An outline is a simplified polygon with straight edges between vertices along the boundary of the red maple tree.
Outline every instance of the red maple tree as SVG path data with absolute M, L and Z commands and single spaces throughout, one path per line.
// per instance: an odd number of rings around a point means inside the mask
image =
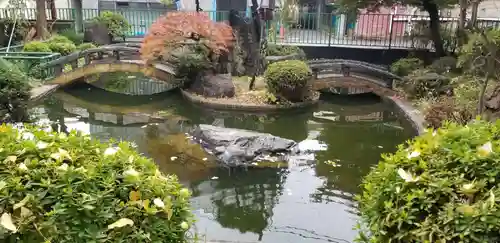
M 206 46 L 213 53 L 217 55 L 228 51 L 228 47 L 232 44 L 233 36 L 232 28 L 228 24 L 224 23 L 215 22 L 210 19 L 207 13 L 189 12 L 172 12 L 156 20 L 151 26 L 148 32 L 144 38 L 141 47 L 141 58 L 147 62 L 158 60 L 160 58 L 168 56 L 171 51 L 185 44 L 189 41 L 198 41 Z

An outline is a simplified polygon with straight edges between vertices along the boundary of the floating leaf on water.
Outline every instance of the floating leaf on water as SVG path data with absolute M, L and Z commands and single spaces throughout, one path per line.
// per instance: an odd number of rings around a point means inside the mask
M 204 158 L 201 160 L 206 161 L 207 161 L 207 158 Z
M 219 177 L 215 176 L 210 179 L 215 180 L 219 179 Z
M 136 201 L 140 200 L 141 196 L 141 193 L 137 191 L 131 191 L 129 194 L 129 199 L 132 201 Z
M 172 160 L 170 161 L 173 161 L 177 159 L 179 157 L 173 156 L 169 158 Z
M 131 219 L 125 218 L 121 218 L 115 222 L 109 225 L 108 224 L 108 229 L 120 228 L 128 225 L 133 226 L 134 224 L 134 223 Z
M 11 231 L 11 232 L 15 233 L 17 232 L 17 228 L 14 224 L 12 220 L 11 215 L 7 213 L 3 213 L 1 217 L 0 218 L 0 225 L 6 229 Z

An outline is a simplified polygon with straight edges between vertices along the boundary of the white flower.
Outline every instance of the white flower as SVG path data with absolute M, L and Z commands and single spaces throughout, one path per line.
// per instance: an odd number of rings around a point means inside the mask
M 68 169 L 68 164 L 64 163 L 57 168 L 57 169 L 63 171 L 67 171 Z
M 486 156 L 490 154 L 492 151 L 493 153 L 492 147 L 492 143 L 490 142 L 488 142 L 486 143 L 481 146 L 477 148 L 478 154 L 482 156 Z
M 169 158 L 172 160 L 170 161 L 173 161 L 177 159 L 179 157 L 173 156 Z
M 11 231 L 11 232 L 16 233 L 17 231 L 17 227 L 14 225 L 10 214 L 4 212 L 0 218 L 0 225 L 4 228 Z
M 18 165 L 18 169 L 22 171 L 27 171 L 28 170 L 27 166 L 23 163 L 21 163 Z
M 139 176 L 139 172 L 135 171 L 137 170 L 131 169 L 126 170 L 123 174 L 125 176 L 130 176 L 137 177 Z
M 416 177 L 410 173 L 400 168 L 399 168 L 397 172 L 398 172 L 399 176 L 406 182 L 415 182 L 419 180 L 420 178 L 421 177 Z
M 28 132 L 23 132 L 21 138 L 24 140 L 30 140 L 34 139 L 34 135 L 32 133 Z
M 185 230 L 189 229 L 189 224 L 187 222 L 183 221 L 180 225 L 183 230 Z
M 408 154 L 407 158 L 410 159 L 418 157 L 420 154 L 420 152 L 415 150 L 415 151 L 412 152 Z
M 211 178 L 212 180 L 216 180 L 220 177 L 215 176 Z
M 85 173 L 87 171 L 84 167 L 79 167 L 74 170 L 80 172 Z
M 164 208 L 165 206 L 164 202 L 160 199 L 159 198 L 155 198 L 153 201 L 154 205 L 159 208 Z
M 201 160 L 206 161 L 207 161 L 207 158 L 204 158 Z
M 115 222 L 109 225 L 108 224 L 108 229 L 119 228 L 129 225 L 132 226 L 134 225 L 134 223 L 131 219 L 125 218 L 121 218 Z
M 469 190 L 473 189 L 474 185 L 473 183 L 468 183 L 470 184 L 465 184 L 461 187 L 465 190 Z
M 69 155 L 68 151 L 59 148 L 57 153 L 54 153 L 50 155 L 50 157 L 56 160 L 62 160 L 66 159 L 71 160 L 71 156 Z
M 432 134 L 433 137 L 437 135 L 437 131 L 435 129 Z
M 104 152 L 104 156 L 110 156 L 116 154 L 118 152 L 119 148 L 115 148 L 111 147 L 109 148 L 107 148 Z
M 39 149 L 44 149 L 48 147 L 48 143 L 42 142 L 44 141 L 39 141 L 38 143 L 37 141 L 36 148 Z

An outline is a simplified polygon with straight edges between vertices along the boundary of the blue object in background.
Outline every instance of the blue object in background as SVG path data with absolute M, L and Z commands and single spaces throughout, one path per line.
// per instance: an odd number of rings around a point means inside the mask
M 181 10 L 182 7 L 181 0 L 176 0 L 175 2 L 177 10 Z

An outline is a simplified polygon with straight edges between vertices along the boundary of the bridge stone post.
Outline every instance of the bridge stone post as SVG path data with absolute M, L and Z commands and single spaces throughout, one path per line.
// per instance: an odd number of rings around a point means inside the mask
M 91 63 L 90 54 L 86 53 L 88 54 L 85 54 L 84 58 L 85 62 L 85 65 L 89 65 Z

